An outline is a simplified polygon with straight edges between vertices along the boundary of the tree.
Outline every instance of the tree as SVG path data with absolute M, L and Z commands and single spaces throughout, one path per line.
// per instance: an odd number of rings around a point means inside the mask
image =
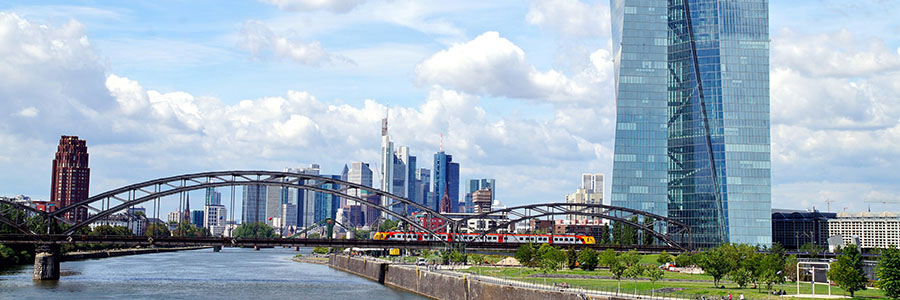
M 546 272 L 554 271 L 559 269 L 566 263 L 567 259 L 567 255 L 561 250 L 548 244 L 542 244 L 538 250 L 538 255 L 540 258 L 540 265 L 542 269 Z
M 610 249 L 607 249 L 599 255 L 599 264 L 607 268 L 611 268 L 613 264 L 617 262 L 618 260 L 617 256 L 614 250 Z
M 652 245 L 654 241 L 654 237 L 650 232 L 652 229 L 654 221 L 652 218 L 645 217 L 644 219 L 643 217 L 643 225 L 648 228 L 652 228 L 650 229 L 644 230 L 642 232 L 642 244 L 645 245 Z
M 568 267 L 570 270 L 574 269 L 579 266 L 578 265 L 578 251 L 572 247 L 571 247 L 566 251 L 567 259 L 567 263 Z
M 123 226 L 114 226 L 105 224 L 101 225 L 95 227 L 90 235 L 101 236 L 111 235 L 116 236 L 124 236 L 131 235 L 131 231 L 127 227 Z
M 610 228 L 608 224 L 604 224 L 601 228 L 601 232 L 600 237 L 598 243 L 603 244 L 610 244 L 611 242 L 611 235 Z
M 878 278 L 878 287 L 883 290 L 886 296 L 893 299 L 900 299 L 900 249 L 892 247 L 882 250 L 881 257 L 876 270 L 876 274 Z
M 449 253 L 449 260 L 453 262 L 460 263 L 465 263 L 467 260 L 467 256 L 459 251 L 454 250 Z
M 785 258 L 785 262 L 783 268 L 783 272 L 784 277 L 792 281 L 792 282 L 796 282 L 798 278 L 797 277 L 797 271 L 796 267 L 797 267 L 798 260 L 796 255 L 790 255 Z
M 646 268 L 645 272 L 648 277 L 653 285 L 654 290 L 655 288 L 655 282 L 663 278 L 665 274 L 665 273 L 662 269 L 650 266 Z
M 234 230 L 233 236 L 237 238 L 276 238 L 277 236 L 274 231 L 274 229 L 263 222 L 254 222 L 252 223 L 246 223 L 241 225 Z
M 469 261 L 475 264 L 479 265 L 485 262 L 485 255 L 481 254 L 469 254 Z
M 156 223 L 150 223 L 145 231 L 145 236 L 170 236 L 171 234 L 166 224 Z
M 636 265 L 638 264 L 640 260 L 640 256 L 637 252 L 636 250 L 629 250 L 629 251 L 620 255 L 619 255 L 618 259 L 624 263 L 627 267 L 631 267 Z
M 657 262 L 660 264 L 663 264 L 668 263 L 672 261 L 672 256 L 670 255 L 664 250 L 659 254 L 657 258 Z
M 384 232 L 390 231 L 398 229 L 399 221 L 392 220 L 386 219 L 381 223 L 379 227 L 379 231 Z
M 713 277 L 714 281 L 714 286 L 719 287 L 719 281 L 725 276 L 732 271 L 735 262 L 731 260 L 728 256 L 727 250 L 725 248 L 731 245 L 721 245 L 721 246 L 708 250 L 700 254 L 694 256 L 693 262 L 702 269 L 705 273 Z
M 680 267 L 687 267 L 694 264 L 693 260 L 693 256 L 689 253 L 687 252 L 683 252 L 676 256 L 674 260 L 676 265 Z
M 865 285 L 867 281 L 863 268 L 863 261 L 857 246 L 852 244 L 843 248 L 842 254 L 838 256 L 836 261 L 831 264 L 830 269 L 827 274 L 831 280 L 844 290 L 850 293 L 851 299 L 854 295 L 854 291 L 865 289 Z
M 597 267 L 599 260 L 597 252 L 591 248 L 587 248 L 578 252 L 578 261 L 579 265 L 583 270 L 588 271 L 593 271 Z
M 202 237 L 208 235 L 208 231 L 205 231 L 202 229 L 189 222 L 181 222 L 178 226 L 174 232 L 172 232 L 173 236 L 184 237 Z
M 763 256 L 761 260 L 757 275 L 758 281 L 766 284 L 768 290 L 771 290 L 774 284 L 779 284 L 784 283 L 784 277 L 785 273 L 783 272 L 786 261 L 785 249 L 777 243 L 770 249 L 768 254 Z
M 737 245 L 734 244 L 723 247 L 726 251 L 728 259 L 734 262 L 734 266 L 730 270 L 728 275 L 734 282 L 738 284 L 740 288 L 744 288 L 750 282 L 758 283 L 762 262 L 763 256 L 757 252 L 757 249 L 753 246 L 743 244 Z
M 826 251 L 825 247 L 823 246 L 818 245 L 811 242 L 808 242 L 799 247 L 799 251 L 802 252 L 806 252 L 810 254 L 808 255 L 814 256 L 818 255 Z
M 624 272 L 624 276 L 633 280 L 634 292 L 636 295 L 637 293 L 637 288 L 636 279 L 642 275 L 643 275 L 645 269 L 644 265 L 639 264 L 635 263 L 634 265 L 628 266 Z
M 737 284 L 738 284 L 739 288 L 744 288 L 747 284 L 749 282 L 753 279 L 753 275 L 752 271 L 744 267 L 740 267 L 729 272 L 728 277 Z
M 613 261 L 610 266 L 609 264 L 609 269 L 613 276 L 617 281 L 617 294 L 621 287 L 621 279 L 624 275 L 626 270 L 627 270 L 627 266 L 623 263 L 618 260 L 613 260 Z
M 522 244 L 516 251 L 514 256 L 523 266 L 530 267 L 537 267 L 538 264 L 537 251 L 536 247 L 532 244 Z

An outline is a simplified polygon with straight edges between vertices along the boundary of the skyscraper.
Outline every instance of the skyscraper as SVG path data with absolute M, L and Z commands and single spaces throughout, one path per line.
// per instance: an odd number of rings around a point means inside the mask
M 304 227 L 314 224 L 315 207 L 316 203 L 316 192 L 302 189 L 297 189 L 297 195 L 296 199 L 297 209 L 297 226 Z M 312 175 L 319 175 L 320 167 L 318 164 L 310 164 L 310 166 L 305 168 L 288 168 L 284 169 L 284 172 Z M 305 182 L 299 182 L 302 184 Z
M 433 202 L 431 190 L 431 170 L 424 168 L 420 168 L 416 170 L 415 187 L 415 193 L 414 193 L 416 201 L 424 206 L 431 208 L 435 207 L 435 205 L 431 203 Z
M 447 155 L 443 150 L 434 155 L 434 192 L 433 196 L 437 205 L 434 209 L 438 211 L 447 212 L 459 212 L 459 164 L 452 161 L 452 155 Z M 445 199 L 450 202 L 449 204 L 441 203 Z M 446 211 L 441 210 L 442 207 L 450 210 Z
M 738 0 L 724 1 L 702 0 L 612 0 L 612 30 L 616 85 L 617 120 L 611 201 L 613 205 L 638 209 L 673 218 L 692 226 L 694 245 L 708 247 L 728 242 L 767 245 L 771 243 L 771 194 L 770 181 L 768 5 L 767 0 Z
M 471 179 L 466 181 L 465 194 L 465 208 L 467 213 L 471 213 L 475 212 L 474 193 L 479 190 L 486 189 L 491 189 L 492 191 L 490 194 L 490 202 L 493 203 L 494 197 L 495 183 L 495 179 L 485 178 L 483 179 Z
M 566 196 L 566 203 L 587 204 L 603 204 L 604 175 L 602 174 L 582 173 L 582 186 L 576 190 L 576 192 Z M 600 217 L 591 217 L 583 215 L 570 215 L 566 218 L 569 220 L 600 220 Z M 596 208 L 592 208 L 588 210 L 591 213 L 600 213 L 602 209 Z
M 53 161 L 51 179 L 51 201 L 56 207 L 62 208 L 88 199 L 90 177 L 89 158 L 86 145 L 86 141 L 80 139 L 76 136 L 62 136 L 59 141 L 58 150 Z M 77 222 L 87 219 L 88 215 L 86 207 L 82 207 L 66 213 L 64 218 Z
M 221 193 L 216 191 L 215 188 L 210 187 L 206 189 L 206 194 L 205 205 L 220 205 L 221 203 Z
M 416 157 L 409 155 L 409 147 L 401 146 L 396 149 L 388 134 L 387 123 L 387 118 L 383 118 L 382 123 L 382 183 L 381 190 L 382 190 L 397 196 L 409 199 L 411 194 L 415 189 L 414 185 L 416 162 Z M 390 209 L 398 213 L 403 214 L 404 205 L 394 205 Z M 394 202 L 391 198 L 382 197 L 382 205 L 387 206 Z
M 267 189 L 265 185 L 249 185 L 243 187 L 242 196 L 242 223 L 245 224 L 259 222 L 265 222 L 266 214 L 266 191 Z
M 362 162 L 352 162 L 349 169 L 347 181 L 369 187 L 373 187 L 373 173 L 368 163 Z M 350 189 L 347 193 L 352 196 L 360 197 L 360 191 L 356 189 Z

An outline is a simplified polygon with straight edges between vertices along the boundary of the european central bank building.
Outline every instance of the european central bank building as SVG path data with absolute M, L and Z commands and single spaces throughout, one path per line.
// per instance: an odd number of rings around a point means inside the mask
M 737 243 L 767 246 L 771 244 L 770 131 L 768 0 L 611 0 L 617 110 L 611 204 L 659 214 L 691 226 L 694 247 L 706 248 L 725 243 Z

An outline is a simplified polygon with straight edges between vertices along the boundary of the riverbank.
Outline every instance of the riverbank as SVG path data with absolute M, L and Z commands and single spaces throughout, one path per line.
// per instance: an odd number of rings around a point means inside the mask
M 291 260 L 295 262 L 306 263 L 324 265 L 328 265 L 328 256 L 312 254 L 300 256 L 294 256 Z
M 62 255 L 61 261 L 63 262 L 90 259 L 113 257 L 135 255 L 155 253 L 161 253 L 200 249 L 213 248 L 211 247 L 177 247 L 173 248 L 139 248 L 117 249 L 104 250 L 71 252 Z

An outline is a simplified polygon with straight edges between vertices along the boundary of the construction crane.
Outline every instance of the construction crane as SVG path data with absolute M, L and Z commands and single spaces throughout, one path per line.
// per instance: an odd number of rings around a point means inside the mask
M 900 198 L 896 198 L 898 199 L 890 199 L 870 200 L 866 200 L 863 202 L 870 203 L 880 203 L 884 205 L 891 204 L 900 204 Z
M 829 198 L 825 198 L 827 199 L 823 201 L 826 203 L 827 208 L 827 212 L 831 213 L 830 212 L 830 204 L 834 202 L 836 202 L 836 201 Z

